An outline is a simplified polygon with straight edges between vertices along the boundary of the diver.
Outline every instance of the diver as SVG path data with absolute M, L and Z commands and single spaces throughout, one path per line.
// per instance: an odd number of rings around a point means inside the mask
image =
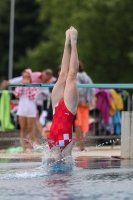
M 76 83 L 77 74 L 79 70 L 79 64 L 77 48 L 77 40 L 78 34 L 77 30 L 73 27 L 71 26 L 66 32 L 66 37 L 65 41 L 63 57 L 62 58 L 61 69 L 59 77 L 52 91 L 52 98 L 53 116 L 53 120 L 49 135 L 48 136 L 48 144 L 51 150 L 53 150 L 50 157 L 48 158 L 49 162 L 53 160 L 58 160 L 58 161 L 62 160 L 62 158 L 70 157 L 72 152 L 72 148 L 73 144 L 72 139 L 72 127 L 77 108 L 78 100 L 77 81 Z

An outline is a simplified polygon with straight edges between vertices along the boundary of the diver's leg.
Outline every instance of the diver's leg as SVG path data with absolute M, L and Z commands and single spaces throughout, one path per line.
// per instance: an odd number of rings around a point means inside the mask
M 72 27 L 70 29 L 71 48 L 71 52 L 70 63 L 69 70 L 67 78 L 66 83 L 64 94 L 64 101 L 66 106 L 71 113 L 75 115 L 76 113 L 77 106 L 78 102 L 78 95 L 77 84 L 76 79 L 77 81 L 77 75 L 79 68 L 79 63 L 77 49 L 76 42 L 77 44 L 77 37 L 78 33 L 76 29 Z
M 77 106 L 78 102 L 78 93 L 76 80 L 77 78 L 77 73 L 79 69 L 79 63 L 77 49 L 76 45 L 77 41 L 77 37 L 78 33 L 76 29 L 72 27 L 70 29 L 71 48 L 71 54 L 69 70 L 67 78 L 66 83 L 64 94 L 64 101 L 66 106 L 71 113 L 75 115 L 76 113 Z M 62 155 L 69 156 L 71 155 L 73 143 L 71 142 L 66 146 L 62 152 Z
M 66 81 L 69 69 L 70 57 L 70 32 L 69 28 L 66 32 L 66 38 L 65 42 L 64 51 L 62 59 L 61 70 L 59 77 L 56 84 L 55 85 L 52 92 L 52 103 L 53 109 L 59 101 L 60 100 L 63 98 L 64 98 L 64 91 L 66 83 Z

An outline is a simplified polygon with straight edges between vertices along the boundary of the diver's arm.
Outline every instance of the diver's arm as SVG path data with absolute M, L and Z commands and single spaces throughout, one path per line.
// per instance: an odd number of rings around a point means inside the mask
M 73 142 L 72 140 L 62 151 L 62 155 L 63 159 L 65 157 L 71 156 L 72 152 Z

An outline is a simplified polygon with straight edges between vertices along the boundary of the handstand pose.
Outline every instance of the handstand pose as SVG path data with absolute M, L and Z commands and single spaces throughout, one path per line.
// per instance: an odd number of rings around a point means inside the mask
M 61 69 L 61 70 L 57 83 L 56 83 L 52 92 L 52 96 L 53 116 L 53 120 L 49 136 L 48 137 L 48 143 L 50 148 L 54 148 L 55 146 L 59 146 L 60 150 L 60 158 L 58 154 L 58 156 L 53 155 L 53 158 L 57 158 L 60 159 L 63 157 L 71 155 L 72 147 L 72 127 L 74 116 L 75 116 L 78 102 L 78 93 L 77 89 L 76 80 L 77 73 L 79 69 L 79 63 L 77 49 L 76 45 L 77 43 L 77 38 L 78 34 L 77 30 L 73 27 L 69 27 L 71 28 L 66 31 L 66 37 L 63 56 L 62 60 Z

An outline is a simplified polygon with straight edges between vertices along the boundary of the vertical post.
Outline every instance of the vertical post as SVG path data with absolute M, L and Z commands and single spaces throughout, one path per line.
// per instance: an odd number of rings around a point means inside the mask
M 129 111 L 123 111 L 122 114 L 122 127 L 121 140 L 122 138 L 121 145 L 121 157 L 127 159 L 133 159 L 133 112 Z
M 133 159 L 133 111 L 130 113 L 132 113 L 131 122 L 131 131 L 130 136 L 131 134 L 130 147 L 130 159 Z
M 13 75 L 13 54 L 14 38 L 14 21 L 15 5 L 15 0 L 11 0 L 10 11 L 10 26 L 9 41 L 9 57 L 8 72 L 8 79 L 11 79 Z
M 133 94 L 132 96 L 132 112 L 133 110 Z

